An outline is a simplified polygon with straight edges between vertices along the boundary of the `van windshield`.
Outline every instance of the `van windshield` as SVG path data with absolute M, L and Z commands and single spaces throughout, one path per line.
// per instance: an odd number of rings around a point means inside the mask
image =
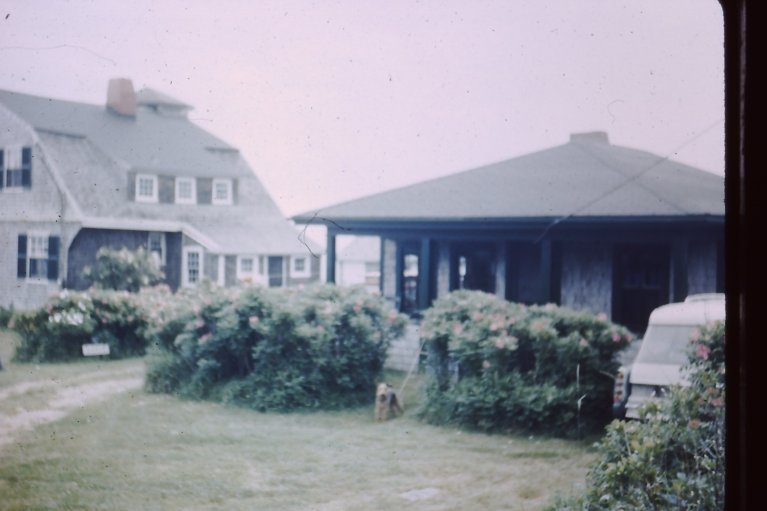
M 688 325 L 649 325 L 637 357 L 636 361 L 642 363 L 683 365 L 688 361 L 687 352 L 689 348 L 691 335 L 697 327 Z

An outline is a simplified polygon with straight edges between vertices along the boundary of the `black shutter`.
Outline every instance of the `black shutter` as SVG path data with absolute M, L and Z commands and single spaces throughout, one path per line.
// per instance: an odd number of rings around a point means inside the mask
M 31 188 L 32 155 L 31 148 L 25 146 L 22 150 L 22 186 L 24 187 Z
M 17 273 L 17 277 L 22 278 L 26 278 L 27 274 L 27 270 L 26 266 L 27 260 L 27 236 L 22 234 L 18 235 L 18 252 Z
M 59 273 L 60 238 L 57 236 L 49 236 L 48 244 L 47 276 L 49 280 L 57 280 Z
M 0 151 L 0 188 L 1 190 L 4 186 L 4 152 L 1 148 Z

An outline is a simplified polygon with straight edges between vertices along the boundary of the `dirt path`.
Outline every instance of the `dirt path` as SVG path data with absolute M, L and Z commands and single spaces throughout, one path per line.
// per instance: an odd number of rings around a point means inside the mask
M 17 407 L 15 414 L 0 414 L 0 448 L 12 442 L 19 433 L 32 430 L 37 426 L 62 419 L 77 409 L 99 402 L 119 393 L 140 389 L 143 384 L 143 368 L 131 368 L 119 371 L 100 371 L 52 381 L 26 382 L 18 384 L 0 391 L 0 402 L 12 398 L 23 399 L 24 395 L 42 391 L 49 391 L 53 394 L 46 402 L 34 407 Z

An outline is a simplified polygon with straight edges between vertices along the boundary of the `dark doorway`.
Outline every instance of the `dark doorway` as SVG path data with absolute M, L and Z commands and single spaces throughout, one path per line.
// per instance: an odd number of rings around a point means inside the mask
M 283 256 L 268 256 L 268 283 L 269 287 L 282 287 L 284 282 L 283 267 Z
M 638 334 L 644 334 L 651 311 L 661 305 L 669 303 L 670 246 L 661 244 L 655 245 L 622 245 L 616 246 L 614 254 L 613 297 L 613 307 L 612 318 L 614 322 L 621 324 Z
M 495 293 L 495 281 L 496 249 L 495 245 L 479 243 L 467 244 L 455 244 L 452 252 L 452 266 L 451 289 L 461 289 L 478 290 L 490 293 Z

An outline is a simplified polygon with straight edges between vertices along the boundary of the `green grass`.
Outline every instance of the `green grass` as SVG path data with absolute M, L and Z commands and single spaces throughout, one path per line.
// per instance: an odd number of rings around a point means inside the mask
M 184 401 L 168 396 L 135 392 L 120 394 L 107 401 L 77 409 L 67 417 L 17 435 L 14 443 L 0 447 L 0 510 L 64 509 L 102 510 L 402 510 L 541 509 L 555 493 L 568 493 L 582 483 L 595 454 L 585 444 L 559 440 L 479 434 L 425 425 L 411 416 L 420 380 L 411 378 L 405 393 L 406 416 L 384 423 L 374 423 L 372 405 L 347 411 L 283 414 L 261 413 L 209 403 Z M 0 392 L 8 381 L 21 384 L 24 376 L 87 379 L 90 372 L 102 378 L 105 367 L 129 370 L 143 361 L 135 360 L 116 363 L 84 363 L 41 367 L 37 371 L 23 365 L 5 364 L 14 377 L 0 379 Z M 398 389 L 404 375 L 392 373 L 387 376 Z

